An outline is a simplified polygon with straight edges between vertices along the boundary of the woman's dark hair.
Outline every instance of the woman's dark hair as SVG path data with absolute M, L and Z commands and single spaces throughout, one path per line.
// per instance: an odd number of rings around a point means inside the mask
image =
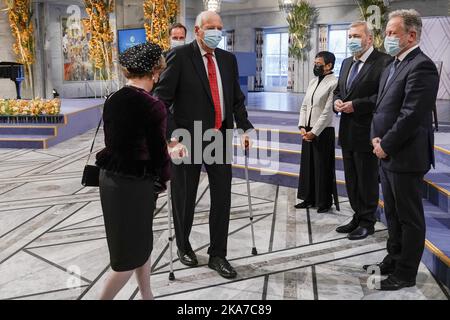
M 335 61 L 336 59 L 334 54 L 330 52 L 326 51 L 322 51 L 318 53 L 317 53 L 315 57 L 316 58 L 323 58 L 325 63 L 326 64 L 327 64 L 331 63 L 332 65 L 331 70 L 333 70 L 335 63 Z

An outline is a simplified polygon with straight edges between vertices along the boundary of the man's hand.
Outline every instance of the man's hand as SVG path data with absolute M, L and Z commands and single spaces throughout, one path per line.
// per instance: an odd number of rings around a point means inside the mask
M 349 113 L 353 113 L 354 111 L 354 110 L 353 106 L 352 101 L 350 101 L 343 103 L 343 104 L 340 109 L 341 112 L 349 114 Z
M 334 104 L 334 108 L 336 112 L 341 112 L 341 109 L 343 105 L 343 101 L 341 99 L 337 99 L 339 100 L 336 100 Z
M 244 134 L 242 135 L 241 136 L 241 147 L 246 150 L 249 150 L 252 146 L 253 142 L 249 135 L 245 134 Z
M 372 144 L 375 148 L 376 145 L 381 143 L 381 139 L 379 137 L 375 137 L 377 138 L 372 139 Z
M 310 131 L 311 132 L 307 132 L 303 137 L 303 141 L 304 140 L 308 142 L 312 142 L 312 140 L 317 136 L 314 134 Z
M 387 158 L 388 155 L 385 153 L 381 146 L 381 139 L 377 137 L 372 140 L 372 143 L 374 147 L 373 153 L 380 159 L 384 159 Z

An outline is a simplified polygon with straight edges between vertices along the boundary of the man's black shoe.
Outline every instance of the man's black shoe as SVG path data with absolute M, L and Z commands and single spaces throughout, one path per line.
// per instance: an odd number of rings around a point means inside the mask
M 369 228 L 361 227 L 359 227 L 356 229 L 347 235 L 349 236 L 347 236 L 349 240 L 360 240 L 364 239 L 370 235 L 374 234 L 374 229 L 373 227 Z
M 230 279 L 234 278 L 238 275 L 234 269 L 225 258 L 215 257 L 211 257 L 209 258 L 208 267 L 216 271 L 220 274 L 219 275 L 225 278 Z
M 391 275 L 395 270 L 395 266 L 388 264 L 384 262 L 381 262 L 381 263 L 369 265 L 363 265 L 363 269 L 367 272 L 370 267 L 370 270 L 372 274 L 376 273 L 378 269 L 380 275 Z
M 340 226 L 336 228 L 336 232 L 341 233 L 350 233 L 357 229 L 359 225 L 358 224 L 355 220 L 351 220 L 348 224 L 341 226 Z
M 404 281 L 399 279 L 392 275 L 386 279 L 381 281 L 376 289 L 382 291 L 394 291 L 399 290 L 403 288 L 412 287 L 416 285 L 416 281 Z
M 180 250 L 177 250 L 177 254 L 179 258 L 181 263 L 185 265 L 190 267 L 194 267 L 198 265 L 198 261 L 196 256 L 193 250 L 183 253 L 181 253 Z

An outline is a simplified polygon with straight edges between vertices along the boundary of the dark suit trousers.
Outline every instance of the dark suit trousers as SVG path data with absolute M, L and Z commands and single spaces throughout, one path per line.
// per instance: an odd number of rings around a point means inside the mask
M 209 255 L 225 258 L 227 253 L 227 241 L 229 224 L 231 201 L 231 189 L 232 171 L 231 164 L 204 164 L 208 176 L 210 187 L 210 203 L 209 222 L 210 244 L 208 251 Z M 172 177 L 171 186 L 173 210 L 174 222 L 177 246 L 180 251 L 184 252 L 192 250 L 189 238 L 193 224 L 197 193 L 202 164 L 182 164 L 176 165 L 172 164 Z M 191 156 L 194 149 L 190 150 Z
M 387 243 L 388 256 L 383 260 L 395 266 L 394 276 L 405 281 L 411 281 L 415 280 L 423 252 L 425 240 L 425 232 L 426 228 L 425 223 L 422 199 L 422 184 L 424 173 L 401 173 L 389 171 L 380 167 L 380 173 L 384 202 L 384 208 L 388 226 L 389 237 Z
M 323 130 L 322 133 L 311 142 L 302 142 L 301 162 L 297 198 L 301 199 L 307 202 L 313 203 L 320 208 L 327 208 L 331 207 L 334 181 L 335 159 L 335 133 L 334 128 L 328 127 Z M 306 128 L 308 132 L 311 128 Z
M 363 152 L 351 151 L 343 149 L 342 151 L 343 157 L 346 187 L 351 207 L 355 213 L 353 218 L 361 227 L 373 227 L 376 222 L 375 213 L 378 206 L 379 195 L 378 174 L 378 158 L 371 152 Z

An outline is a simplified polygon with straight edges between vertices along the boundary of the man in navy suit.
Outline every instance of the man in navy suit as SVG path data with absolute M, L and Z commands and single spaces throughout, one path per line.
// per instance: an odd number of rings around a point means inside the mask
M 380 282 L 378 290 L 395 290 L 416 285 L 416 277 L 424 248 L 426 230 L 422 200 L 422 188 L 423 177 L 434 163 L 434 155 L 433 151 L 434 139 L 432 124 L 432 111 L 435 106 L 439 82 L 438 72 L 433 61 L 420 50 L 419 45 L 422 26 L 421 16 L 413 9 L 393 11 L 389 16 L 389 21 L 386 28 L 385 50 L 396 58 L 382 75 L 376 108 L 371 127 L 371 136 L 374 152 L 380 160 L 380 175 L 389 234 L 387 245 L 388 255 L 377 265 L 382 275 L 390 275 L 387 279 Z
M 348 34 L 348 47 L 353 56 L 344 60 L 342 66 L 339 78 L 339 83 L 334 93 L 334 107 L 336 112 L 341 112 L 341 116 L 339 128 L 339 143 L 342 149 L 346 187 L 350 204 L 355 213 L 351 221 L 345 225 L 337 227 L 336 231 L 340 233 L 346 233 L 350 240 L 361 240 L 374 233 L 374 226 L 376 222 L 375 213 L 378 207 L 379 195 L 378 166 L 378 159 L 373 153 L 373 147 L 370 143 L 370 128 L 379 89 L 380 78 L 387 65 L 392 61 L 392 57 L 375 49 L 373 45 L 373 30 L 367 22 L 359 21 L 351 25 Z

